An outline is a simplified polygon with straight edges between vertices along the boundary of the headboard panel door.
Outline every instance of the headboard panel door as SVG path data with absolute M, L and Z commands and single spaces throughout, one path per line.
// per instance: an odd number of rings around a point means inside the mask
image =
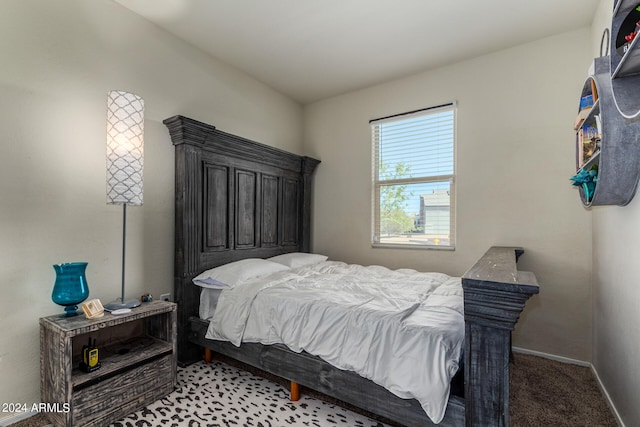
M 203 154 L 202 161 L 203 172 L 202 176 L 203 198 L 201 209 L 202 239 L 198 271 L 238 259 L 248 258 L 246 251 L 257 251 L 252 256 L 259 257 L 272 256 L 271 253 L 280 253 L 305 250 L 299 245 L 302 240 L 300 226 L 302 208 L 301 204 L 303 188 L 301 177 L 289 171 L 254 166 L 249 170 L 246 165 L 238 165 L 231 159 L 212 159 Z M 217 258 L 211 259 L 212 254 Z
M 176 116 L 163 121 L 168 128 L 175 148 L 176 175 L 175 180 L 175 224 L 176 228 L 174 285 L 178 311 L 179 359 L 185 363 L 198 356 L 189 346 L 186 335 L 189 316 L 196 316 L 200 289 L 191 283 L 191 279 L 204 270 L 237 260 L 254 257 L 263 258 L 294 251 L 308 252 L 310 248 L 311 176 L 319 161 L 309 157 L 299 156 L 262 144 L 219 131 L 215 127 L 181 116 Z
M 282 244 L 286 246 L 298 245 L 300 237 L 299 229 L 300 207 L 300 195 L 303 191 L 299 180 L 288 179 L 284 179 L 282 184 L 283 202 L 282 212 L 283 214 L 282 222 L 283 226 L 282 239 Z
M 229 167 L 218 165 L 212 165 L 204 163 L 204 199 L 203 204 L 205 220 L 204 240 L 203 245 L 205 251 L 218 251 L 227 250 L 231 247 L 229 231 L 230 194 L 229 189 L 230 185 L 229 178 Z M 209 210 L 206 206 L 216 206 L 217 209 Z

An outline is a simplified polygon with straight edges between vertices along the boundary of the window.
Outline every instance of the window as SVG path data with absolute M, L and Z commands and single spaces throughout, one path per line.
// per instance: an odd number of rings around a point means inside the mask
M 455 103 L 440 106 L 370 121 L 372 131 L 373 193 L 373 246 L 412 247 L 453 249 L 455 245 L 455 118 L 456 108 Z

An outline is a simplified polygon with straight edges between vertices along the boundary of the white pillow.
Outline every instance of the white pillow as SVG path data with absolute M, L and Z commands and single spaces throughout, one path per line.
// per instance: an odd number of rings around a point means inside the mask
M 227 264 L 205 271 L 193 279 L 193 283 L 199 286 L 215 289 L 229 289 L 249 279 L 266 276 L 289 268 L 281 264 L 262 259 L 254 258 L 250 258 Z
M 202 319 L 212 321 L 217 305 L 220 296 L 224 289 L 214 289 L 206 287 L 202 287 L 200 298 L 199 313 L 199 317 Z
M 323 255 L 306 253 L 295 252 L 293 253 L 289 253 L 268 258 L 268 260 L 287 266 L 287 267 L 294 268 L 317 263 L 325 261 L 328 257 Z

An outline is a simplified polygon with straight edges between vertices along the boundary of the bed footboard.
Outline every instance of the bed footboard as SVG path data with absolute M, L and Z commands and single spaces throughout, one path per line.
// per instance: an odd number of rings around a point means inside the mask
M 482 427 L 491 426 L 509 426 L 509 360 L 511 348 L 511 334 L 527 300 L 540 291 L 534 274 L 517 270 L 516 265 L 517 260 L 524 251 L 520 248 L 510 247 L 491 247 L 480 260 L 463 275 L 462 282 L 464 293 L 465 333 L 465 425 Z

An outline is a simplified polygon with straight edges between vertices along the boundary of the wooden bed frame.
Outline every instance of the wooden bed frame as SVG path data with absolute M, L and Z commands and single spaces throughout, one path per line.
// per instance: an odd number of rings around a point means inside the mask
M 407 426 L 426 426 L 433 425 L 416 400 L 399 398 L 381 387 L 351 372 L 339 370 L 315 356 L 295 353 L 280 345 L 244 344 L 238 348 L 229 343 L 204 339 L 208 322 L 198 318 L 200 288 L 192 284 L 192 278 L 204 270 L 244 258 L 264 258 L 291 252 L 308 252 L 310 248 L 312 172 L 320 162 L 310 157 L 300 156 L 220 131 L 214 127 L 182 116 L 176 116 L 163 121 L 169 130 L 175 149 L 175 295 L 178 306 L 178 360 L 182 366 L 202 359 L 202 346 L 291 381 L 293 390 L 302 385 Z M 512 331 L 528 298 L 539 291 L 535 275 L 516 270 L 517 259 L 524 252 L 521 248 L 493 247 L 463 276 L 465 319 L 465 341 L 463 365 L 464 392 L 450 395 L 443 426 L 509 426 L 509 361 Z

